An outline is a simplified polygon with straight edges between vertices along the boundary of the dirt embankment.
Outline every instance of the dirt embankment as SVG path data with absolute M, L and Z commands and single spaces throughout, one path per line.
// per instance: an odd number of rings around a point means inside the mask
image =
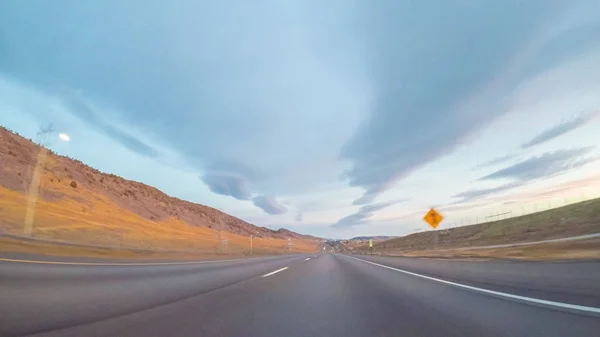
M 36 163 L 41 162 L 39 196 L 36 203 L 33 230 L 33 237 L 98 245 L 186 250 L 242 252 L 250 250 L 249 236 L 253 235 L 253 251 L 311 251 L 315 249 L 317 238 L 292 232 L 284 229 L 274 230 L 254 225 L 210 207 L 190 202 L 169 196 L 155 188 L 138 182 L 127 180 L 115 175 L 103 173 L 79 161 L 46 151 L 36 144 L 0 126 L 0 232 L 15 234 L 23 233 L 23 228 L 33 173 Z M 39 162 L 40 152 L 46 152 L 45 158 Z M 293 239 L 293 247 L 287 247 L 288 239 Z
M 444 230 L 422 232 L 395 239 L 375 243 L 372 249 L 365 245 L 355 248 L 357 252 L 393 255 L 437 257 L 509 257 L 546 256 L 561 257 L 586 256 L 590 258 L 600 258 L 600 247 L 597 240 L 587 240 L 553 243 L 531 246 L 507 247 L 493 247 L 489 249 L 471 249 L 475 247 L 481 247 L 540 241 L 600 233 L 600 199 L 595 199 L 545 211 L 508 219 L 480 224 Z

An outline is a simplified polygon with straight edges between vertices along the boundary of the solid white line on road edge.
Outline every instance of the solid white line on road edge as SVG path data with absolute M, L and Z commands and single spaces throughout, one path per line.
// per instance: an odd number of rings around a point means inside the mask
M 352 256 L 346 256 L 353 259 L 381 267 L 389 269 L 410 275 L 449 285 L 482 293 L 502 298 L 506 298 L 526 303 L 550 307 L 553 308 L 566 309 L 570 311 L 581 312 L 589 314 L 600 314 L 600 308 L 564 303 L 516 295 L 480 288 L 458 283 L 423 275 L 400 269 L 357 258 Z
M 290 267 L 286 267 L 279 269 L 269 273 L 262 275 L 262 277 L 267 277 L 280 272 L 285 270 L 289 268 Z
M 311 260 L 310 259 L 310 258 L 306 258 L 305 261 Z
M 106 263 L 100 262 L 96 263 L 92 262 L 69 262 L 47 261 L 23 260 L 18 259 L 14 259 L 0 258 L 0 261 L 21 263 L 38 264 L 61 265 L 70 265 L 93 266 L 148 266 L 171 265 L 182 265 L 197 264 L 220 263 L 225 262 L 246 261 L 260 258 L 242 259 L 220 260 L 195 261 L 183 262 L 166 262 L 144 263 Z

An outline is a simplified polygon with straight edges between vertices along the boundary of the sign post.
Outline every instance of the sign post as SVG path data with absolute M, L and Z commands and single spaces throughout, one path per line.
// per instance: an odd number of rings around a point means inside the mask
M 440 223 L 441 223 L 444 218 L 441 214 L 440 214 L 433 208 L 431 208 L 424 217 L 423 220 L 428 223 L 430 227 L 434 230 L 433 237 L 434 245 L 437 249 L 437 246 L 439 242 L 439 233 L 435 230 Z
M 425 221 L 434 229 L 436 229 L 439 224 L 441 223 L 444 218 L 441 214 L 438 213 L 435 209 L 431 208 L 428 212 L 423 219 Z

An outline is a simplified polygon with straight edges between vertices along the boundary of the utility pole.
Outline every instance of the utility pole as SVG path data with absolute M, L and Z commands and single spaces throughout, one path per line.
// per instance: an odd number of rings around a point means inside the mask
M 223 253 L 224 247 L 222 231 L 222 222 L 220 222 L 219 225 L 219 234 L 220 248 L 220 252 Z
M 253 253 L 253 236 L 251 233 L 250 238 L 250 254 L 252 257 Z
M 40 178 L 43 172 L 43 167 L 47 154 L 47 150 L 45 147 L 49 139 L 55 131 L 51 123 L 46 127 L 41 127 L 37 134 L 38 139 L 38 144 L 40 147 L 37 157 L 37 161 L 33 170 L 28 193 L 28 198 L 24 224 L 24 236 L 31 236 L 33 231 L 33 224 L 36 205 L 39 192 Z
M 269 230 L 269 236 L 267 237 L 267 241 L 268 243 L 267 244 L 269 248 L 269 253 L 272 253 L 272 248 L 270 244 L 271 244 L 272 228 L 271 228 L 272 226 L 270 225 L 268 226 Z

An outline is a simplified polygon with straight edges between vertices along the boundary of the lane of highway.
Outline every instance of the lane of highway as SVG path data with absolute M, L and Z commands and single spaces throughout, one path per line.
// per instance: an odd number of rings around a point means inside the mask
M 475 261 L 440 259 L 428 259 L 359 255 L 355 257 L 376 263 L 450 281 L 512 294 L 580 305 L 600 307 L 600 263 L 580 261 L 572 262 L 506 261 Z
M 17 335 L 62 328 L 117 316 L 171 302 L 244 281 L 282 267 L 292 265 L 298 261 L 304 261 L 305 255 L 247 259 L 219 262 L 212 261 L 167 263 L 162 262 L 150 263 L 139 262 L 125 263 L 109 263 L 61 262 L 55 264 L 44 261 L 40 263 L 25 263 L 0 261 L 0 336 L 9 335 Z
M 600 315 L 562 311 L 498 297 L 409 274 L 413 272 L 444 277 L 463 283 L 477 282 L 478 286 L 491 289 L 503 283 L 511 283 L 511 290 L 525 291 L 527 282 L 541 296 L 553 296 L 568 289 L 568 283 L 574 282 L 582 293 L 575 296 L 567 291 L 563 298 L 582 300 L 584 292 L 597 297 L 599 262 L 567 264 L 487 262 L 466 262 L 353 256 L 324 254 L 263 259 L 251 263 L 235 262 L 207 265 L 116 267 L 51 266 L 47 265 L 8 267 L 0 262 L 0 308 L 6 308 L 4 275 L 9 272 L 13 291 L 37 291 L 48 298 L 37 301 L 49 305 L 43 311 L 33 308 L 34 302 L 14 303 L 20 300 L 34 300 L 35 296 L 13 296 L 10 305 L 17 304 L 10 310 L 1 309 L 0 327 L 7 323 L 11 330 L 0 331 L 14 335 L 37 331 L 46 331 L 35 336 L 258 336 L 572 336 L 596 336 L 600 328 Z M 81 307 L 103 295 L 107 299 L 94 310 L 76 324 L 70 321 Z M 103 311 L 114 305 L 122 309 L 130 300 L 137 301 L 138 307 L 119 314 L 105 315 Z M 60 305 L 55 305 L 52 320 L 45 318 L 55 301 L 61 301 L 60 297 L 67 297 Z M 139 296 L 153 297 L 152 306 L 141 302 Z M 49 324 L 58 318 L 63 324 L 52 328 Z M 571 277 L 562 276 L 548 277 L 554 273 L 564 274 L 570 271 Z M 46 282 L 33 280 L 37 275 L 45 275 Z M 12 323 L 27 318 L 28 324 Z M 19 280 L 26 284 L 25 289 L 20 289 Z M 12 319 L 3 317 L 8 312 L 12 312 Z M 21 269 L 16 275 L 10 268 Z M 410 273 L 397 271 L 410 268 Z

